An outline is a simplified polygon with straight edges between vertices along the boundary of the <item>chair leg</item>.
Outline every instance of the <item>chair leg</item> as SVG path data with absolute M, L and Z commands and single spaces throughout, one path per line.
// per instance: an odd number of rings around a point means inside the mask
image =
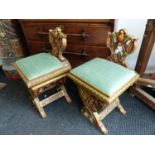
M 104 125 L 97 112 L 93 112 L 94 120 L 94 122 L 96 126 L 103 134 L 107 134 L 108 132 L 108 131 Z
M 46 114 L 42 106 L 41 106 L 38 98 L 34 98 L 33 103 L 34 103 L 42 118 L 45 118 L 46 116 Z
M 67 102 L 70 103 L 72 102 L 71 99 L 68 94 L 66 89 L 64 85 L 61 85 L 60 87 L 63 92 L 64 92 L 64 96 Z
M 118 98 L 116 102 L 117 102 L 117 108 L 121 114 L 122 113 L 124 116 L 126 113 L 126 111 L 121 104 L 119 98 Z
M 31 93 L 32 100 L 35 106 L 39 112 L 42 118 L 45 118 L 46 116 L 46 114 L 43 108 L 45 106 L 64 96 L 68 103 L 71 103 L 71 100 L 66 90 L 64 85 L 63 84 L 59 85 L 59 86 L 61 90 L 56 93 L 55 93 L 48 97 L 44 99 L 43 99 L 40 101 L 38 97 L 39 95 L 39 93 L 42 94 L 39 92 L 40 91 L 36 89 L 35 91 L 31 89 L 29 89 L 30 95 Z
M 81 112 L 90 122 L 94 124 L 96 128 L 100 130 L 103 134 L 107 134 L 108 132 L 108 130 L 107 130 L 99 116 L 100 115 L 96 112 L 92 112 L 89 110 L 87 110 L 89 109 L 85 107 L 83 108 L 82 108 Z

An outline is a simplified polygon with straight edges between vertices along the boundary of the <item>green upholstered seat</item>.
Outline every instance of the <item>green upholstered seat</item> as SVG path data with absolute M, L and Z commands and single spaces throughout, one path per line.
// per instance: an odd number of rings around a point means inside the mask
M 93 87 L 102 92 L 109 97 L 113 95 L 120 89 L 125 85 L 133 78 L 137 75 L 137 73 L 124 67 L 120 65 L 106 60 L 101 58 L 96 58 L 87 62 L 82 65 L 71 70 L 71 74 L 72 74 L 82 81 Z
M 39 53 L 41 54 L 37 54 L 32 56 L 26 57 L 28 58 L 21 59 L 17 61 L 16 62 L 16 66 L 17 64 L 19 68 L 26 77 L 28 80 L 32 80 L 43 75 L 45 75 L 58 69 L 62 67 L 63 67 L 62 61 L 61 63 L 56 57 L 55 57 L 48 53 Z

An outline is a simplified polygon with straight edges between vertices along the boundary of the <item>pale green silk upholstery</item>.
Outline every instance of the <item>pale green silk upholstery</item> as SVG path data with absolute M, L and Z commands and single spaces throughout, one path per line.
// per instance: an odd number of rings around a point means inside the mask
M 91 86 L 102 92 L 109 97 L 113 95 L 121 88 L 129 82 L 127 81 L 129 81 L 137 75 L 137 73 L 124 67 L 120 65 L 106 60 L 101 58 L 96 58 L 87 62 L 82 65 L 71 70 L 71 73 L 79 79 Z
M 48 53 L 42 53 L 38 54 L 16 61 L 16 66 L 17 64 L 19 68 L 28 80 L 31 80 L 54 71 L 62 67 L 63 67 L 62 61 L 61 63 L 56 57 L 55 57 Z

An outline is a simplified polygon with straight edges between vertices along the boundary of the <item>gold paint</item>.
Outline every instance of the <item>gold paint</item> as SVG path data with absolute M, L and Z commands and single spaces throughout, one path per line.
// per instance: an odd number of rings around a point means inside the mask
M 110 103 L 114 101 L 116 97 L 117 98 L 120 95 L 127 89 L 137 80 L 138 80 L 139 76 L 138 74 L 134 75 L 136 76 L 134 77 L 130 80 L 129 80 L 127 84 L 120 88 L 116 93 L 111 96 L 110 97 L 106 95 L 102 92 L 96 88 L 95 88 L 89 84 L 85 82 L 73 75 L 74 74 L 69 73 L 68 76 L 71 79 L 79 86 L 81 86 L 85 89 L 87 90 L 99 99 L 104 102 Z

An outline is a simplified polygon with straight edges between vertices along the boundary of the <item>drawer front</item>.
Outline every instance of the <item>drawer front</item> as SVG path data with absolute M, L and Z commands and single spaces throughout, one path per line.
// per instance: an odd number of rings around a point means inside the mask
M 101 57 L 106 58 L 109 54 L 110 56 L 110 50 L 107 48 L 106 47 L 92 46 L 84 45 L 86 46 L 80 45 L 68 45 L 67 48 L 64 53 L 65 55 L 66 56 L 79 57 L 79 59 L 91 59 L 95 57 Z
M 30 55 L 39 53 L 44 52 L 48 52 L 52 49 L 50 44 L 46 42 L 39 42 L 33 41 L 35 42 L 27 42 L 28 44 L 29 49 L 29 53 Z
M 69 60 L 73 67 L 77 66 L 95 57 L 99 57 L 106 58 L 110 53 L 109 49 L 105 47 L 93 46 L 83 45 L 79 45 L 71 44 L 73 45 L 68 45 L 66 50 L 63 53 L 64 56 Z M 51 48 L 50 44 L 42 42 L 28 42 L 29 47 L 30 51 L 30 54 L 34 54 L 42 52 L 48 52 L 52 49 Z
M 60 26 L 63 27 L 64 31 L 67 35 L 67 39 L 69 44 L 72 43 L 79 44 L 96 45 L 101 46 L 105 46 L 106 42 L 107 34 L 109 31 L 112 31 L 112 26 L 111 26 L 107 24 L 80 24 L 58 23 L 48 23 L 50 24 L 44 23 L 38 23 L 40 24 L 35 23 L 34 24 L 30 24 L 25 26 L 23 24 L 24 33 L 26 37 L 26 40 L 33 41 L 43 41 L 48 42 L 48 31 L 51 27 L 52 29 L 56 27 L 56 26 Z
M 105 58 L 110 55 L 110 51 L 109 49 L 105 47 L 94 46 L 90 46 L 84 45 L 86 46 L 78 45 L 68 45 L 68 46 L 65 52 L 64 51 L 64 56 L 69 60 L 72 65 L 72 67 L 75 67 L 80 65 L 96 57 L 100 57 Z

